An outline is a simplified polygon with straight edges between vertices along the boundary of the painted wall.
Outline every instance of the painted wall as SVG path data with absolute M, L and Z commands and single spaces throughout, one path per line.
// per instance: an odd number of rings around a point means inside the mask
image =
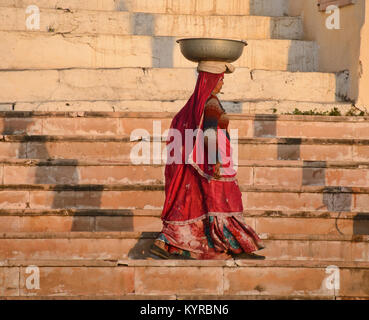
M 296 16 L 301 15 L 303 19 L 304 32 L 306 40 L 315 40 L 319 47 L 318 71 L 327 72 L 337 72 L 345 70 L 349 70 L 350 74 L 350 86 L 348 94 L 348 98 L 369 105 L 369 96 L 362 91 L 365 86 L 369 87 L 368 76 L 365 71 L 369 69 L 368 46 L 369 29 L 366 23 L 364 28 L 365 17 L 369 18 L 368 8 L 369 4 L 365 4 L 366 0 L 357 0 L 356 4 L 350 5 L 340 8 L 340 30 L 333 29 L 331 30 L 326 27 L 326 21 L 331 13 L 319 12 L 317 5 L 317 0 L 289 0 L 289 14 Z M 359 60 L 360 58 L 363 72 L 361 79 L 359 69 Z

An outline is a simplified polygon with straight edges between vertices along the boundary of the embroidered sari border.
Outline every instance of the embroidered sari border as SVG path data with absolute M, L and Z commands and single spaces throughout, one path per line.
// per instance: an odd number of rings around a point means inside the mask
M 209 216 L 215 216 L 220 217 L 218 216 L 225 217 L 223 216 L 230 217 L 234 216 L 237 217 L 243 217 L 243 212 L 209 212 L 207 213 L 202 215 L 196 218 L 184 221 L 173 221 L 163 220 L 164 223 L 175 225 L 185 225 L 189 224 L 205 219 Z

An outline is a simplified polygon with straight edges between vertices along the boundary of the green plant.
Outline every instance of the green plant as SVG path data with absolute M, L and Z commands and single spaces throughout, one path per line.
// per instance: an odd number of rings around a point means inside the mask
M 364 116 L 366 115 L 364 111 L 360 110 L 357 108 L 353 106 L 345 115 L 348 116 Z
M 341 111 L 336 107 L 335 107 L 329 111 L 316 111 L 316 107 L 314 110 L 302 111 L 297 108 L 296 108 L 291 112 L 281 113 L 284 115 L 312 115 L 333 116 L 342 116 Z M 369 114 L 357 108 L 357 107 L 353 105 L 350 109 L 344 116 L 362 116 L 369 115 Z M 273 113 L 277 112 L 277 108 L 273 108 Z
M 341 114 L 339 110 L 335 107 L 330 111 L 316 111 L 315 112 L 316 108 L 314 110 L 302 111 L 297 108 L 293 109 L 295 110 L 291 112 L 283 113 L 284 114 L 303 115 L 313 115 L 336 116 L 340 116 Z

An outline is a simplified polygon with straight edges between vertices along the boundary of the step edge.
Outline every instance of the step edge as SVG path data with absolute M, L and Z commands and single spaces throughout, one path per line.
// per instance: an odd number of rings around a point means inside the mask
M 0 157 L 0 165 L 9 166 L 30 166 L 71 166 L 75 167 L 98 166 L 129 166 L 140 167 L 161 168 L 165 167 L 166 163 L 158 164 L 134 164 L 128 160 L 98 160 L 94 159 L 90 160 L 78 160 L 77 164 L 75 159 L 57 159 L 23 158 L 14 158 Z M 313 168 L 336 169 L 351 169 L 353 170 L 368 169 L 363 166 L 369 167 L 369 161 L 336 160 L 319 161 L 313 160 L 240 160 L 237 167 L 258 167 L 265 168 L 269 167 L 278 168 L 282 167 L 289 168 Z
M 176 112 L 160 112 L 160 113 L 132 111 L 40 111 L 34 110 L 36 111 L 0 111 L 0 118 L 6 118 L 6 120 L 15 118 L 19 118 L 23 119 L 28 118 L 44 120 L 56 118 L 100 118 L 104 119 L 109 118 L 128 119 L 132 118 L 152 120 L 157 119 L 172 119 L 176 114 Z M 365 121 L 369 120 L 369 116 L 334 116 L 312 115 L 299 115 L 267 114 L 228 113 L 227 114 L 231 120 L 243 120 L 264 121 L 285 122 L 283 121 L 312 122 L 353 123 L 366 124 Z M 337 103 L 337 105 L 348 106 L 353 104 L 347 103 Z M 245 101 L 242 103 L 253 102 L 254 101 Z M 325 103 L 329 105 L 336 103 Z M 8 104 L 6 103 L 0 103 L 0 104 Z M 305 103 L 303 100 L 301 103 Z
M 33 217 L 43 217 L 48 216 L 59 217 L 82 216 L 91 217 L 153 217 L 160 218 L 162 210 L 160 209 L 77 209 L 57 209 L 53 208 L 47 209 L 29 209 L 0 209 L 0 216 Z M 288 219 L 316 219 L 363 220 L 369 220 L 369 212 L 363 212 L 341 211 L 342 212 L 326 211 L 318 212 L 314 210 L 307 211 L 289 210 L 256 210 L 243 210 L 243 216 L 251 218 Z
M 74 192 L 83 191 L 164 191 L 165 185 L 164 183 L 145 184 L 135 183 L 130 184 L 0 184 L 0 192 L 3 191 L 76 191 Z M 295 187 L 281 187 L 277 185 L 265 186 L 256 186 L 242 185 L 239 186 L 241 192 L 256 192 L 261 193 L 265 192 L 286 193 L 330 193 L 337 194 L 335 193 L 365 194 L 369 194 L 369 187 L 353 187 L 316 185 Z
M 274 260 L 265 260 L 261 261 L 255 260 L 196 260 L 109 260 L 69 260 L 65 259 L 61 260 L 34 260 L 36 259 L 23 260 L 9 259 L 0 261 L 0 268 L 15 267 L 21 267 L 33 265 L 40 267 L 90 267 L 127 268 L 143 268 L 147 267 L 160 268 L 190 267 L 221 268 L 243 268 L 247 267 L 280 268 L 325 268 L 333 264 L 341 269 L 369 269 L 369 262 L 335 261 L 336 260 L 318 261 Z
M 48 135 L 9 134 L 0 134 L 0 143 L 23 142 L 83 142 L 87 143 L 100 142 L 123 142 L 127 143 L 150 142 L 159 142 L 162 144 L 166 144 L 166 136 L 160 135 L 150 135 L 148 137 L 131 140 L 131 136 L 126 134 L 112 135 L 97 135 L 93 136 L 87 135 Z M 241 137 L 237 139 L 238 144 L 263 144 L 272 145 L 276 144 L 281 145 L 348 145 L 350 146 L 355 145 L 369 145 L 369 138 L 310 138 L 288 137 Z M 231 137 L 231 141 L 237 141 Z
M 124 231 L 103 231 L 93 232 L 85 231 L 83 232 L 75 231 L 69 232 L 0 232 L 0 240 L 18 239 L 19 240 L 58 240 L 81 239 L 108 240 L 108 239 L 115 240 L 133 239 L 144 240 L 144 239 L 151 240 L 155 240 L 160 232 Z M 259 235 L 262 240 L 269 241 L 306 241 L 311 242 L 315 241 L 324 242 L 341 242 L 364 243 L 369 243 L 369 235 L 338 235 L 320 234 L 316 235 L 304 234 L 279 234 L 261 233 Z

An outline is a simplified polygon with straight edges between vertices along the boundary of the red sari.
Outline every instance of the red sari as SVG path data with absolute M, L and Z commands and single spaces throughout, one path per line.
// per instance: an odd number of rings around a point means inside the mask
M 188 102 L 176 115 L 173 119 L 170 128 L 181 133 L 181 139 L 172 139 L 168 134 L 167 145 L 167 163 L 165 169 L 165 200 L 161 217 L 163 222 L 163 229 L 155 241 L 155 244 L 170 254 L 176 254 L 197 259 L 226 259 L 230 253 L 237 254 L 244 252 L 248 253 L 265 248 L 255 231 L 244 222 L 243 214 L 242 195 L 239 188 L 232 160 L 232 151 L 227 126 L 221 123 L 216 115 L 219 110 L 216 105 L 217 98 L 211 94 L 223 74 L 214 74 L 200 71 L 195 90 Z M 204 129 L 204 122 L 210 119 L 211 111 L 204 120 L 205 104 L 210 112 L 212 107 L 208 108 L 209 98 L 212 98 L 215 110 L 215 126 L 218 130 L 218 162 L 221 162 L 219 178 L 214 177 L 215 164 L 208 160 L 208 150 L 204 146 L 200 130 L 190 139 L 191 145 L 189 151 L 186 144 L 185 129 Z M 180 156 L 175 157 L 174 149 L 181 150 Z M 172 163 L 168 159 L 177 159 Z

